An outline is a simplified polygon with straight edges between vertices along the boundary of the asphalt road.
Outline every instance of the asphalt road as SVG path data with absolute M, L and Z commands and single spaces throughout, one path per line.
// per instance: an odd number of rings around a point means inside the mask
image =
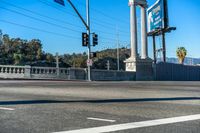
M 123 133 L 200 133 L 200 82 L 95 82 L 65 81 L 10 81 L 4 80 L 0 82 L 0 133 L 49 133 L 65 131 L 67 133 L 71 131 L 79 133 L 96 133 L 108 132 Z

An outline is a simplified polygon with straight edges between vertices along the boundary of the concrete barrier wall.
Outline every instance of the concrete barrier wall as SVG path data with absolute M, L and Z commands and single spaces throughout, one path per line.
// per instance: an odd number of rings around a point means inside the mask
M 160 81 L 200 81 L 200 66 L 191 66 L 178 64 L 166 63 L 160 63 L 155 65 L 154 66 L 154 79 Z
M 0 78 L 9 79 L 52 79 L 73 80 L 87 80 L 87 69 L 71 68 L 64 68 L 42 67 L 20 66 L 10 66 L 0 65 Z M 200 66 L 190 66 L 177 64 L 167 63 L 160 63 L 153 66 L 153 70 L 154 70 L 153 74 L 154 80 L 161 81 L 200 81 Z M 109 70 L 111 71 L 103 70 L 92 70 L 91 77 L 93 81 L 135 81 L 136 79 L 136 74 L 135 72 L 115 71 Z
M 136 73 L 132 72 L 119 71 L 115 71 L 109 70 L 111 71 L 105 70 L 97 70 L 95 69 L 91 71 L 91 80 L 94 81 L 132 81 L 136 80 Z M 73 80 L 87 80 L 87 69 L 75 68 L 70 68 L 69 71 L 70 75 L 69 73 L 70 78 L 68 79 Z
M 91 74 L 92 80 L 97 81 L 132 81 L 136 80 L 136 73 L 132 72 L 118 71 L 113 71 L 109 70 L 111 71 L 103 70 L 92 70 L 92 76 Z
M 87 70 L 86 69 L 78 68 L 69 68 L 69 79 L 72 80 L 86 80 L 87 78 L 86 73 L 87 75 Z
M 18 66 L 0 65 L 0 78 L 9 79 L 53 79 L 72 80 L 87 80 L 87 69 L 77 68 L 65 68 L 45 67 L 40 67 L 22 66 Z M 91 75 L 92 80 L 97 81 L 126 81 L 135 80 L 136 74 L 132 72 L 118 71 L 97 70 L 92 70 Z

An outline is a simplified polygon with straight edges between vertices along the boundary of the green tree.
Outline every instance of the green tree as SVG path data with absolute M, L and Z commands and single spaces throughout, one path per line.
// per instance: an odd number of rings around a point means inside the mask
M 187 54 L 187 50 L 183 47 L 178 47 L 176 53 L 177 56 L 180 64 L 183 64 L 184 62 L 184 60 Z
M 48 53 L 47 52 L 46 57 L 47 62 L 51 63 L 54 62 L 54 56 L 52 54 Z
M 22 59 L 22 55 L 20 54 L 14 54 L 14 65 L 19 65 L 21 63 Z

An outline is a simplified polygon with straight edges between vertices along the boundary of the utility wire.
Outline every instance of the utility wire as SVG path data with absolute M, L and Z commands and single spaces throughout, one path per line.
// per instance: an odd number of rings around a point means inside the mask
M 20 27 L 21 27 L 32 30 L 41 32 L 51 34 L 62 37 L 67 37 L 79 40 L 81 40 L 81 38 L 73 36 L 71 36 L 64 34 L 53 32 L 37 28 L 29 26 L 16 23 L 5 20 L 0 19 L 0 22 L 9 24 L 14 25 Z M 105 43 L 110 44 L 111 43 L 115 43 L 115 42 L 114 38 L 112 42 L 110 38 L 105 38 L 104 40 L 108 39 L 110 41 L 108 42 L 101 41 L 101 43 Z M 125 41 L 120 41 L 120 43 L 125 43 Z
M 91 22 L 94 23 L 103 27 L 107 27 L 107 28 L 115 30 L 114 29 L 114 28 L 110 26 L 105 26 L 104 24 L 97 22 Z M 125 35 L 129 34 L 129 32 L 121 31 L 122 30 L 118 31 L 123 35 Z M 93 30 L 97 31 L 99 30 L 95 29 Z M 113 36 L 113 33 L 109 33 L 112 34 Z
M 112 16 L 108 15 L 105 13 L 92 7 L 90 8 L 97 13 L 98 13 L 112 20 L 114 20 L 122 22 L 125 24 L 130 23 L 125 21 L 124 21 L 118 18 L 116 18 Z M 85 4 L 84 3 L 79 1 L 79 5 L 80 4 L 85 7 Z M 111 25 L 112 25 L 112 24 L 111 23 Z
M 61 9 L 54 6 L 53 6 L 47 2 L 45 2 L 42 0 L 37 0 L 41 3 L 43 3 L 43 4 L 55 9 L 61 12 L 72 16 L 78 18 L 78 16 L 68 12 L 66 12 L 63 10 L 61 10 Z
M 101 20 L 93 19 L 92 22 L 93 23 L 100 26 L 106 27 L 110 29 L 114 29 L 115 31 L 115 27 L 113 27 L 113 23 L 109 23 Z M 42 0 L 37 0 L 40 2 L 48 6 L 60 11 L 66 14 L 68 14 L 74 17 L 78 17 L 77 16 L 68 12 L 66 12 L 63 10 L 61 10 L 61 9 L 54 6 L 53 6 L 47 2 L 45 2 Z M 120 30 L 118 31 L 121 32 L 128 33 L 128 32 Z M 108 25 L 105 25 L 106 24 Z
M 76 32 L 80 33 L 81 31 L 74 30 L 64 26 L 61 26 L 57 24 L 46 21 L 38 18 L 34 17 L 28 15 L 17 11 L 2 7 L 0 7 L 0 8 L 14 13 L 19 14 L 32 19 L 35 20 L 40 21 L 46 23 L 50 25 L 52 25 L 63 29 L 63 28 Z M 23 27 L 24 27 L 34 30 L 32 29 L 37 30 L 49 33 L 53 33 L 55 32 L 51 32 L 43 30 L 36 28 L 35 28 L 28 26 L 23 25 L 11 22 L 3 20 L 5 22 L 16 25 Z M 111 40 L 115 41 L 115 39 L 106 37 L 102 37 L 102 39 L 108 40 L 111 41 Z M 106 34 L 110 34 L 113 35 L 115 34 L 107 32 L 99 31 Z M 56 33 L 54 34 L 59 35 L 66 36 L 65 34 Z M 29 12 L 33 13 L 32 11 L 22 8 L 23 10 L 27 10 Z M 46 16 L 41 14 L 39 14 L 44 17 Z M 70 36 L 73 38 L 75 37 Z M 13 3 L 12 5 L 14 6 Z M 16 7 L 18 8 L 17 5 Z M 68 37 L 70 37 L 69 35 Z
M 71 25 L 71 26 L 83 28 L 84 27 L 82 27 L 79 25 L 75 25 L 72 23 L 70 23 L 66 21 L 56 19 L 42 14 L 29 10 L 18 6 L 4 1 L 2 0 L 1 0 L 2 2 L 3 3 L 14 7 L 28 12 L 36 15 L 50 19 L 54 21 L 59 22 L 65 24 Z
M 67 27 L 63 26 L 50 22 L 43 20 L 39 18 L 33 17 L 23 13 L 10 9 L 2 7 L 0 7 L 0 8 L 14 13 L 17 14 L 24 16 L 28 18 L 32 18 L 31 19 L 39 21 L 50 25 L 55 26 L 59 28 L 63 29 L 63 28 L 71 31 L 80 33 L 82 31 L 78 31 Z
M 116 39 L 111 38 L 107 37 L 99 37 L 102 39 L 112 41 L 116 43 Z M 122 40 L 121 42 L 128 42 L 123 40 Z
M 109 20 L 114 20 L 122 22 L 127 25 L 129 22 L 126 22 L 118 18 L 113 17 L 108 15 L 105 13 L 101 11 L 91 7 L 91 10 L 95 11 L 95 12 L 104 16 L 105 17 L 111 19 Z M 92 21 L 92 23 L 105 27 L 112 29 L 116 29 L 113 27 L 113 23 L 109 23 L 104 21 L 99 20 L 97 21 L 93 20 L 95 21 Z M 123 30 L 118 29 L 118 33 L 119 31 L 121 34 L 121 36 L 123 36 L 122 33 L 125 34 L 127 34 L 125 35 L 129 34 L 129 30 L 128 32 Z M 83 7 L 84 6 L 86 5 L 84 3 L 79 1 L 79 5 L 80 3 Z M 111 26 L 104 25 L 106 24 L 104 23 L 111 25 Z M 96 31 L 99 31 L 97 30 L 93 29 Z M 111 34 L 113 34 L 112 32 Z
M 32 30 L 41 32 L 51 34 L 58 36 L 65 37 L 65 38 L 68 37 L 66 38 L 71 38 L 79 40 L 81 40 L 81 38 L 73 36 L 68 36 L 70 35 L 54 32 L 53 32 L 41 29 L 29 26 L 16 23 L 5 20 L 0 19 L 0 22 L 6 23 L 20 27 L 26 28 L 27 29 L 31 29 Z M 100 37 L 103 38 L 105 40 L 109 40 L 109 42 L 105 42 L 101 41 L 103 43 L 115 43 L 115 40 L 110 38 L 106 38 Z M 120 41 L 120 43 L 126 43 L 126 41 Z
M 95 11 L 95 12 L 100 14 L 107 18 L 111 19 L 109 20 L 114 20 L 122 22 L 127 25 L 129 22 L 126 22 L 120 19 L 110 16 L 103 12 L 91 7 L 91 10 Z M 111 23 L 100 20 L 95 21 L 97 19 L 91 19 L 94 20 L 92 23 L 99 25 L 104 27 L 104 26 L 109 28 L 114 29 L 116 28 L 113 27 L 113 23 Z M 129 32 L 121 30 L 117 30 L 121 33 L 129 34 Z M 79 1 L 79 3 L 77 3 L 85 7 L 85 4 L 84 3 Z M 108 25 L 105 26 L 106 23 L 107 24 L 112 26 L 106 26 Z
M 34 12 L 30 10 L 20 7 L 10 3 L 2 1 L 2 2 L 6 4 L 14 7 L 25 11 L 29 12 L 33 14 L 40 15 L 38 16 L 44 17 L 50 19 L 54 21 L 59 21 L 57 19 L 53 18 L 50 17 L 39 13 Z M 107 32 L 99 30 L 95 30 L 95 31 L 105 33 L 103 34 L 115 35 L 113 33 L 109 32 Z M 60 20 L 62 21 L 59 22 L 66 24 L 68 24 L 72 26 L 75 26 L 75 25 L 74 25 L 65 21 Z M 78 27 L 82 28 L 84 27 L 78 26 L 76 25 L 76 27 Z M 9 10 L 10 12 L 10 9 Z M 12 11 L 13 13 L 13 10 Z
M 57 22 L 62 22 L 60 23 L 66 24 L 77 27 L 84 28 L 78 25 L 75 26 L 75 25 L 66 21 L 58 20 L 56 19 L 42 14 L 29 10 L 15 5 L 4 1 L 2 0 L 1 0 L 3 3 L 14 7 L 20 9 L 31 13 L 36 15 L 50 19 Z M 103 34 L 108 34 L 113 35 L 113 33 L 109 32 L 107 32 L 99 30 L 95 30 L 95 31 L 105 33 Z
M 33 30 L 42 32 L 55 35 L 58 36 L 64 37 L 67 38 L 65 37 L 72 38 L 80 40 L 80 38 L 74 36 L 70 36 L 65 34 L 58 33 L 45 30 L 33 27 L 20 24 L 12 22 L 5 20 L 0 19 L 0 22 L 6 23 L 20 27 L 23 27 L 24 28 Z
M 102 27 L 111 29 L 115 30 L 116 29 L 112 26 L 115 24 L 111 23 L 108 23 L 110 24 L 103 22 L 105 21 L 97 20 L 99 21 L 92 20 L 91 23 L 98 25 Z M 123 33 L 128 34 L 128 32 L 123 30 L 119 30 L 120 33 Z M 105 25 L 106 24 L 108 25 Z

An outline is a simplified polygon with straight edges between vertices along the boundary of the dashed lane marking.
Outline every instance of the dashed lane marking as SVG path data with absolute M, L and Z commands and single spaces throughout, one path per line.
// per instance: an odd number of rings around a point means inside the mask
M 14 111 L 16 109 L 10 108 L 0 107 L 0 110 L 5 110 L 10 111 Z
M 90 117 L 86 118 L 89 120 L 102 121 L 107 122 L 111 122 L 112 123 L 117 121 L 115 120 L 105 119 L 97 118 Z
M 140 128 L 145 127 L 150 127 L 154 126 L 170 124 L 184 122 L 191 121 L 200 120 L 200 114 L 195 114 L 197 115 L 193 115 L 177 117 L 161 119 L 153 120 L 138 122 L 128 123 L 122 124 L 118 124 L 106 126 L 98 127 L 88 128 L 76 130 L 67 131 L 57 132 L 58 133 L 104 133 L 118 131 L 132 129 Z

